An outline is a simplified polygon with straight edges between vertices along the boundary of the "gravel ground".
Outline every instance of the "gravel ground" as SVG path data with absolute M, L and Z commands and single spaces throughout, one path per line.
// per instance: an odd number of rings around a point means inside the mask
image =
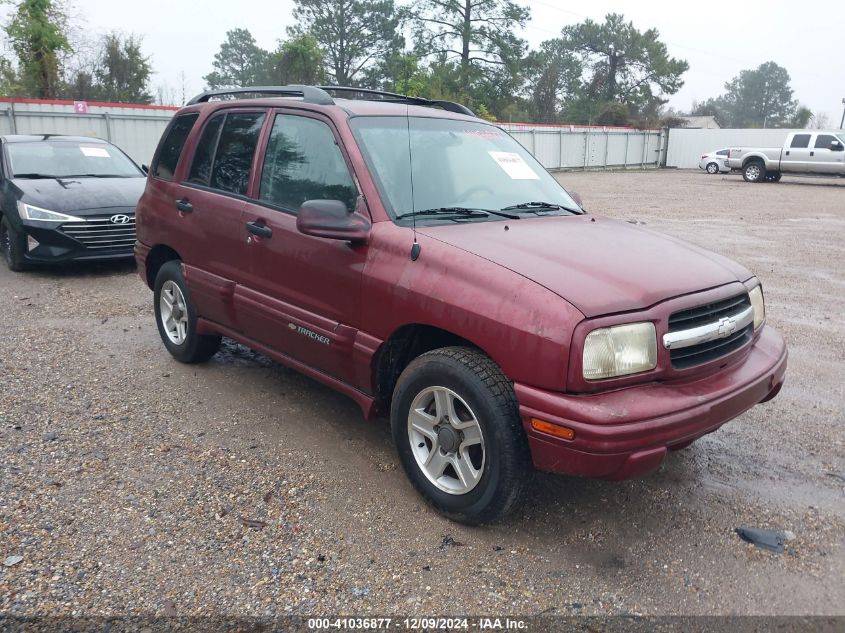
M 642 480 L 617 483 L 538 475 L 525 511 L 498 525 L 473 529 L 451 523 L 425 508 L 397 466 L 386 421 L 364 422 L 353 402 L 240 346 L 229 344 L 207 366 L 181 366 L 161 346 L 152 316 L 151 294 L 128 265 L 77 266 L 19 274 L 0 273 L 0 615 L 86 615 L 475 614 L 845 614 L 845 450 L 842 433 L 845 407 L 845 318 L 841 304 L 845 283 L 845 181 L 784 178 L 779 185 L 749 185 L 734 175 L 709 177 L 697 172 L 561 173 L 560 180 L 582 194 L 589 211 L 640 222 L 736 258 L 756 271 L 766 287 L 769 323 L 784 332 L 790 347 L 790 365 L 782 394 L 670 458 L 658 472 Z M 782 529 L 795 533 L 780 556 L 742 542 L 733 531 L 740 526 Z

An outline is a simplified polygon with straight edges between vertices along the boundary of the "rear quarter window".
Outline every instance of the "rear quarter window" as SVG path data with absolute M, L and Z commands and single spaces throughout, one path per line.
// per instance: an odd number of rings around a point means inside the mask
M 156 155 L 151 171 L 154 177 L 164 180 L 172 180 L 186 141 L 198 117 L 198 113 L 191 113 L 175 117 L 173 121 L 163 137 Z

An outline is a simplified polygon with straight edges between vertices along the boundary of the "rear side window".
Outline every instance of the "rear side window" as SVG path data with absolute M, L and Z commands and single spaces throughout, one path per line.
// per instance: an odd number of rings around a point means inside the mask
M 332 132 L 325 123 L 310 118 L 288 115 L 277 115 L 268 143 L 261 180 L 260 199 L 272 205 L 295 212 L 307 200 L 326 199 L 339 200 L 345 203 L 348 209 L 354 208 L 357 195 L 357 190 Z
M 260 133 L 265 117 L 265 113 L 227 113 L 220 133 L 209 182 L 210 188 L 241 195 L 246 195 L 250 170 Z
M 816 139 L 815 146 L 813 146 L 817 149 L 830 149 L 831 143 L 838 140 L 833 135 L 823 134 L 819 134 Z
M 206 126 L 198 143 L 195 153 L 188 180 L 189 182 L 208 186 L 210 182 L 212 167 L 222 125 L 226 115 L 221 114 L 212 118 Z
M 791 144 L 791 148 L 808 148 L 810 140 L 810 134 L 796 134 L 793 138 Z
M 197 112 L 176 117 L 167 132 L 160 145 L 155 163 L 152 167 L 152 176 L 165 180 L 172 180 L 183 148 L 190 132 L 198 117 Z
M 729 150 L 725 149 L 726 150 L 720 150 L 716 152 L 718 154 L 716 155 L 724 156 L 728 156 L 729 154 Z

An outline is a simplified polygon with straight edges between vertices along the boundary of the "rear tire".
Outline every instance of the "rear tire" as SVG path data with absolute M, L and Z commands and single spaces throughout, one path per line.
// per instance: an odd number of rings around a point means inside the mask
M 201 363 L 211 358 L 220 349 L 221 335 L 197 335 L 197 312 L 190 299 L 183 277 L 181 261 L 171 260 L 162 265 L 156 277 L 154 289 L 154 309 L 159 333 L 166 348 L 176 360 L 189 364 Z
M 719 173 L 720 169 L 718 164 L 714 162 L 711 162 L 707 164 L 705 169 L 707 173 L 711 175 L 715 175 Z
M 531 457 L 512 385 L 493 360 L 478 350 L 462 347 L 446 347 L 423 354 L 410 363 L 399 378 L 392 399 L 391 422 L 394 441 L 404 470 L 421 496 L 439 512 L 458 522 L 474 525 L 495 521 L 514 511 L 524 500 L 532 475 Z
M 26 245 L 26 237 L 15 230 L 5 216 L 0 216 L 0 250 L 2 250 L 4 258 L 9 269 L 14 272 L 20 272 L 26 270 L 27 264 L 25 259 Z
M 746 182 L 757 183 L 761 182 L 765 179 L 766 170 L 762 161 L 757 160 L 753 160 L 747 163 L 743 169 L 743 177 Z

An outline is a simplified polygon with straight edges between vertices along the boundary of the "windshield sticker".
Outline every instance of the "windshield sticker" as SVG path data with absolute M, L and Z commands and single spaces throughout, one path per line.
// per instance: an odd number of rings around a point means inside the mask
M 510 152 L 489 151 L 488 153 L 508 175 L 512 180 L 539 180 L 539 177 L 523 159 L 519 154 Z
M 540 178 L 531 168 L 529 164 L 524 161 L 520 155 L 513 152 L 487 152 L 493 160 L 495 160 L 499 165 L 512 180 L 540 180 Z
M 85 156 L 90 157 L 95 157 L 110 158 L 110 155 L 106 149 L 102 147 L 87 147 L 81 146 L 80 149 Z

